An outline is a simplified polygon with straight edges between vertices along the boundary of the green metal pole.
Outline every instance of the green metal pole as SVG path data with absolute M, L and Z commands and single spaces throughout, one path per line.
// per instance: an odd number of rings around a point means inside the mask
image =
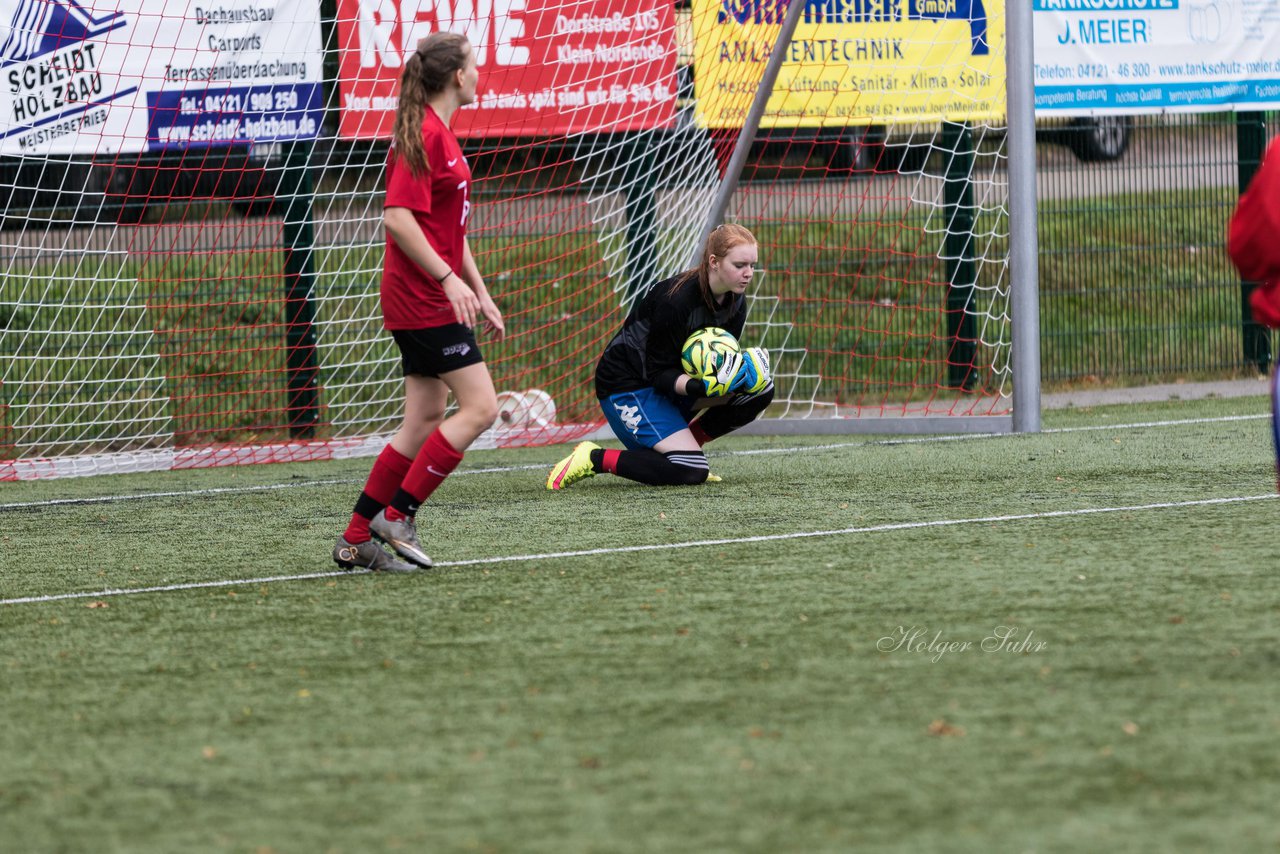
M 944 183 L 944 202 L 947 227 L 944 250 L 948 282 L 946 309 L 949 350 L 947 358 L 949 387 L 970 390 L 976 385 L 978 374 L 974 361 L 976 354 L 976 322 L 972 311 L 976 281 L 976 267 L 973 254 L 974 205 L 972 179 L 975 155 L 972 131 L 967 123 L 946 122 L 943 126 L 943 144 L 948 160 Z
M 1236 113 L 1238 172 L 1238 186 L 1242 195 L 1260 165 L 1267 143 L 1266 113 L 1250 111 Z M 1242 332 L 1243 356 L 1246 362 L 1254 364 L 1261 373 L 1266 373 L 1271 362 L 1270 337 L 1267 328 L 1254 321 L 1249 300 L 1251 293 L 1259 283 L 1241 280 Z
M 298 140 L 287 144 L 285 167 L 277 191 L 277 199 L 285 205 L 283 228 L 286 354 L 287 366 L 287 395 L 286 410 L 290 435 L 295 438 L 313 438 L 319 421 L 318 368 L 312 299 L 315 276 L 314 264 L 313 187 L 310 170 L 313 143 L 309 140 Z
M 630 305 L 655 280 L 657 268 L 657 249 L 656 172 L 652 157 L 655 131 L 647 130 L 629 135 L 623 147 L 624 161 L 621 180 L 625 195 L 626 233 L 626 255 L 627 261 L 624 291 L 624 305 Z

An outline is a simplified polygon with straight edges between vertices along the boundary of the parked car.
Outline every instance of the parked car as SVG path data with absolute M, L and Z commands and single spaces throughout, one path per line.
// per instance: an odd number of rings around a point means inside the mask
M 917 171 L 923 168 L 931 153 L 938 148 L 942 132 L 941 125 L 932 123 L 888 126 L 874 125 L 861 128 L 838 129 L 825 138 L 818 136 L 830 149 L 830 166 L 836 170 Z M 1128 116 L 1097 116 L 1072 118 L 1043 118 L 1036 121 L 1036 142 L 1062 145 L 1067 148 L 1082 162 L 1101 162 L 1118 160 L 1127 151 L 1133 132 L 1133 119 Z M 970 127 L 978 148 L 1002 144 L 1005 128 L 974 122 Z
M 45 158 L 5 156 L 0 158 L 0 228 L 8 229 L 27 228 L 31 223 L 94 222 L 100 218 L 103 199 L 101 188 L 95 181 L 97 177 L 87 159 L 73 156 L 50 157 Z
M 141 222 L 150 209 L 202 198 L 231 199 L 233 207 L 246 216 L 271 215 L 277 207 L 276 198 L 282 163 L 279 145 L 198 147 L 174 153 L 115 156 L 95 162 L 93 168 L 101 174 L 106 210 L 121 224 Z
M 199 199 L 228 199 L 244 216 L 263 216 L 278 212 L 276 197 L 283 164 L 280 145 L 193 148 L 186 152 L 32 157 L 0 157 L 0 228 L 27 227 L 30 222 L 44 222 L 54 226 L 98 222 L 141 223 L 150 211 Z
M 755 147 L 759 154 L 782 146 L 794 147 L 797 142 L 808 142 L 826 151 L 830 168 L 840 171 L 916 171 L 923 168 L 939 137 L 940 127 L 935 123 L 902 124 L 812 128 L 805 127 L 761 128 L 757 133 Z M 1036 121 L 1037 141 L 1064 145 L 1083 162 L 1111 161 L 1122 157 L 1128 147 L 1133 129 L 1133 119 L 1128 116 L 1098 116 L 1074 118 L 1041 118 Z M 677 49 L 677 108 L 690 115 L 684 124 L 695 125 L 692 117 L 695 95 L 693 58 L 695 49 L 690 0 L 674 0 Z M 984 140 L 1003 135 L 1003 129 L 992 126 L 976 125 L 975 134 Z
M 1093 117 L 1071 118 L 1066 126 L 1055 130 L 1059 142 L 1067 146 L 1082 161 L 1089 162 L 1117 160 L 1127 151 L 1133 131 L 1133 120 L 1131 116 L 1102 115 Z M 1046 123 L 1053 120 L 1040 120 Z

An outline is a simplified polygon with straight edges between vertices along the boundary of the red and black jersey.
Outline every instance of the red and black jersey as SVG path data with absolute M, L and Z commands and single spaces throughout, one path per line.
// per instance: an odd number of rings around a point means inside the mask
M 676 377 L 685 374 L 681 365 L 681 355 L 684 342 L 695 330 L 711 326 L 720 327 L 737 337 L 741 337 L 746 317 L 746 301 L 744 296 L 731 293 L 722 295 L 720 304 L 713 308 L 703 300 L 696 274 L 686 272 L 653 285 L 645 296 L 634 304 L 622 327 L 611 339 L 598 362 L 595 379 L 597 397 L 603 399 L 615 394 L 652 387 L 670 397 Z
M 1228 237 L 1228 251 L 1243 279 L 1260 283 L 1250 295 L 1253 320 L 1272 328 L 1280 328 L 1280 241 L 1276 238 L 1280 231 L 1280 136 L 1270 143 L 1257 172 L 1240 200 L 1230 222 Z
M 456 274 L 461 274 L 467 221 L 469 217 L 471 174 L 457 139 L 435 111 L 427 106 L 421 133 L 429 169 L 416 177 L 397 156 L 394 148 L 388 153 L 385 206 L 409 209 L 432 247 Z M 381 293 L 384 327 L 390 330 L 422 329 L 456 322 L 456 317 L 440 283 L 408 257 L 387 233 Z

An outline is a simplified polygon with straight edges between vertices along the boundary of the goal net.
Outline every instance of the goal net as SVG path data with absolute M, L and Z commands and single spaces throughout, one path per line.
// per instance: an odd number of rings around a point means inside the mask
M 921 0 L 808 0 L 791 42 L 778 43 L 785 4 L 766 0 L 340 0 L 177 6 L 164 0 L 123 0 L 106 13 L 72 0 L 0 0 L 0 460 L 0 480 L 375 454 L 399 423 L 402 394 L 398 353 L 381 326 L 382 181 L 402 64 L 422 36 L 441 28 L 466 34 L 476 48 L 480 77 L 477 101 L 454 117 L 474 177 L 469 243 L 507 322 L 506 340 L 480 339 L 500 394 L 501 416 L 480 447 L 559 443 L 599 432 L 603 423 L 592 384 L 595 360 L 635 299 L 654 281 L 689 267 L 720 189 L 736 179 L 726 216 L 754 230 L 762 249 L 744 340 L 771 349 L 778 393 L 768 423 L 779 429 L 874 431 L 992 429 L 1009 413 L 1007 249 L 1003 143 L 1003 39 L 999 4 Z M 771 53 L 786 53 L 742 175 L 726 174 Z

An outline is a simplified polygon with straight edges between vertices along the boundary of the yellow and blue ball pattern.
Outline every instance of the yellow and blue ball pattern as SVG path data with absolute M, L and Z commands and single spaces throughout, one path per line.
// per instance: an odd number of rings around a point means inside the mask
M 729 355 L 739 351 L 740 347 L 736 337 L 720 327 L 706 327 L 696 331 L 687 338 L 683 346 L 681 362 L 684 372 L 691 377 L 702 378 L 714 374 Z

